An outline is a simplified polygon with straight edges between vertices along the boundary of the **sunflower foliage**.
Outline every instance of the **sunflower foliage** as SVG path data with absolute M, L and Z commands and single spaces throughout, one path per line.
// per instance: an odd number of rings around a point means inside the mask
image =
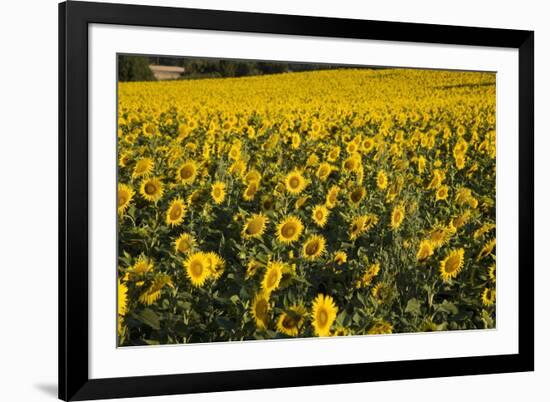
M 347 69 L 193 81 L 119 83 L 118 127 L 118 341 L 121 346 L 325 336 L 359 335 L 494 328 L 496 293 L 495 171 L 496 167 L 495 98 L 495 74 L 485 73 L 392 69 Z

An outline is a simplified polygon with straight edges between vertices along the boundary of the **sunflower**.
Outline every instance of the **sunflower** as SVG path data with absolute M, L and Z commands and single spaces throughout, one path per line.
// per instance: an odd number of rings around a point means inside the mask
M 494 237 L 493 239 L 484 244 L 484 245 L 480 251 L 477 258 L 478 261 L 484 258 L 490 254 L 491 254 L 494 249 L 496 245 L 496 240 Z
M 326 181 L 331 173 L 333 169 L 333 167 L 328 163 L 324 162 L 319 165 L 319 166 L 316 173 L 317 177 L 322 181 Z
M 245 175 L 244 180 L 245 184 L 247 184 L 247 185 L 254 181 L 259 183 L 261 179 L 261 174 L 258 170 L 254 169 L 252 169 Z
M 247 239 L 252 238 L 260 238 L 263 234 L 267 225 L 268 219 L 264 214 L 260 213 L 261 214 L 253 214 L 246 222 L 243 228 L 242 233 L 243 238 Z
M 311 235 L 303 245 L 303 257 L 309 260 L 313 260 L 324 254 L 326 241 L 324 237 L 320 235 Z
M 462 155 L 455 157 L 455 165 L 457 169 L 458 170 L 462 170 L 466 165 L 466 157 Z
M 316 205 L 312 212 L 312 217 L 315 223 L 320 227 L 324 227 L 327 222 L 330 211 L 323 205 Z
M 460 187 L 456 192 L 455 198 L 454 199 L 456 203 L 460 206 L 461 206 L 465 205 L 469 203 L 470 198 L 472 198 L 472 191 L 468 188 L 464 187 Z
M 471 212 L 468 210 L 466 211 L 460 215 L 452 219 L 451 223 L 456 229 L 460 229 L 462 227 L 470 220 L 471 216 Z
M 155 202 L 159 201 L 162 197 L 164 193 L 164 188 L 163 184 L 159 179 L 155 178 L 151 178 L 144 180 L 141 184 L 140 189 L 140 193 L 146 201 Z
M 118 193 L 117 202 L 118 206 L 117 208 L 119 215 L 123 215 L 126 210 L 129 206 L 134 194 L 133 188 L 126 184 L 118 183 Z
M 121 167 L 125 167 L 129 165 L 131 161 L 132 157 L 132 154 L 128 151 L 123 151 L 125 152 L 120 152 L 119 160 L 119 166 Z
M 370 138 L 366 138 L 362 143 L 362 149 L 365 154 L 367 154 L 371 152 L 374 147 L 375 143 L 374 144 L 374 139 Z
M 319 157 L 314 153 L 310 155 L 306 161 L 306 165 L 307 167 L 311 167 L 316 166 L 319 162 Z
M 305 179 L 302 174 L 297 168 L 295 170 L 288 174 L 285 179 L 285 183 L 287 191 L 292 194 L 297 195 L 301 193 L 305 188 L 307 184 Z
M 440 266 L 440 274 L 442 279 L 446 282 L 453 278 L 455 278 L 461 270 L 463 266 L 464 262 L 464 248 L 453 250 L 448 253 L 445 259 L 441 261 Z
M 371 335 L 372 334 L 391 334 L 393 330 L 393 326 L 389 323 L 383 320 L 379 320 L 373 324 L 367 332 L 367 334 Z
M 298 133 L 294 133 L 291 138 L 291 145 L 293 149 L 298 149 L 300 146 L 301 142 L 301 138 L 299 134 Z
M 148 177 L 152 172 L 154 164 L 153 160 L 150 158 L 142 158 L 136 162 L 132 175 L 133 178 L 146 177 Z
M 360 186 L 359 186 L 357 187 L 356 187 L 350 192 L 349 197 L 350 201 L 356 206 L 362 201 L 366 194 L 366 191 L 364 187 Z
M 378 221 L 378 218 L 374 215 L 370 214 L 368 215 L 364 215 L 356 217 L 352 221 L 349 228 L 349 232 L 350 240 L 354 240 L 358 238 L 362 234 L 366 232 L 372 228 Z
M 127 294 L 128 292 L 128 288 L 125 283 L 118 279 L 118 315 L 122 317 L 125 316 L 128 310 L 128 298 Z
M 491 223 L 486 223 L 484 224 L 474 232 L 474 236 L 473 234 L 474 239 L 477 239 L 482 236 L 489 232 L 495 228 L 495 224 Z
M 229 171 L 231 173 L 237 176 L 241 177 L 243 176 L 246 169 L 246 164 L 242 159 L 238 159 L 230 166 Z
M 195 245 L 195 241 L 194 237 L 190 234 L 186 233 L 183 233 L 175 240 L 174 244 L 174 248 L 176 253 L 183 253 L 185 254 L 190 252 Z
M 266 271 L 263 278 L 262 283 L 262 289 L 268 296 L 274 290 L 278 288 L 283 274 L 284 264 L 280 262 L 272 262 L 267 263 Z
M 262 266 L 263 265 L 259 262 L 255 260 L 250 260 L 247 264 L 246 272 L 245 275 L 245 279 L 249 279 L 255 276 L 258 271 Z
M 416 257 L 418 262 L 423 262 L 427 260 L 433 253 L 434 252 L 432 244 L 429 240 L 424 240 L 420 242 L 419 248 Z
M 240 144 L 233 144 L 230 149 L 228 155 L 230 159 L 235 160 L 239 159 L 241 154 Z
M 128 290 L 127 286 L 118 279 L 118 289 L 117 291 L 118 297 L 117 310 L 118 308 L 117 325 L 117 331 L 119 335 L 122 333 L 124 316 L 125 316 L 128 310 L 128 295 L 127 297 Z
M 209 252 L 204 254 L 208 262 L 209 275 L 214 279 L 219 279 L 223 273 L 225 268 L 225 263 L 224 259 L 214 252 Z
M 377 175 L 377 179 L 376 181 L 377 187 L 381 190 L 383 190 L 387 188 L 388 182 L 387 176 L 383 170 L 380 170 Z
M 298 240 L 304 228 L 302 222 L 299 217 L 293 216 L 289 216 L 280 223 L 277 227 L 277 237 L 280 242 L 289 244 Z
M 377 276 L 380 270 L 380 266 L 379 263 L 374 263 L 369 267 L 361 277 L 357 283 L 355 288 L 365 287 L 370 286 L 375 277 Z
M 311 318 L 312 316 L 312 323 L 316 336 L 326 336 L 330 335 L 330 330 L 332 325 L 336 318 L 339 309 L 336 306 L 332 297 L 327 295 L 318 294 L 313 304 Z
M 327 160 L 330 162 L 334 162 L 338 159 L 340 155 L 341 149 L 339 146 L 334 146 L 336 147 L 331 148 L 327 155 Z
M 449 230 L 449 228 L 441 225 L 437 225 L 430 231 L 428 235 L 428 239 L 431 243 L 434 248 L 439 248 L 450 240 L 452 234 Z
M 188 278 L 189 278 L 193 286 L 198 287 L 202 287 L 205 283 L 210 273 L 209 267 L 210 263 L 205 253 L 201 252 L 196 252 L 188 257 L 184 264 Z
M 335 207 L 337 203 L 338 197 L 339 191 L 340 193 L 340 189 L 339 187 L 334 185 L 329 190 L 326 197 L 326 204 L 327 208 L 331 209 Z
M 391 228 L 395 230 L 395 229 L 399 228 L 403 221 L 405 216 L 405 210 L 403 206 L 404 205 L 398 205 L 393 208 L 393 210 L 391 216 L 391 222 L 390 224 Z
M 269 195 L 265 195 L 261 200 L 261 207 L 264 212 L 270 211 L 273 210 L 274 206 L 274 199 L 273 197 Z
M 446 200 L 447 199 L 449 190 L 448 186 L 444 185 L 441 185 L 437 190 L 435 194 L 436 201 L 442 200 Z
M 139 257 L 135 263 L 130 269 L 131 272 L 140 275 L 144 274 L 153 270 L 154 265 L 152 261 L 142 255 L 142 256 Z
M 352 334 L 352 331 L 348 328 L 340 326 L 339 326 L 333 331 L 332 336 L 348 336 Z
M 303 325 L 307 311 L 302 305 L 294 305 L 280 315 L 277 321 L 277 331 L 289 336 L 296 336 L 299 334 L 300 330 Z
M 441 186 L 442 183 L 445 178 L 445 173 L 438 169 L 434 169 L 432 179 L 428 185 L 427 189 L 435 189 Z
M 217 181 L 218 182 L 216 182 L 212 184 L 211 195 L 214 201 L 214 203 L 219 204 L 223 203 L 225 199 L 226 195 L 225 189 L 226 187 L 225 183 Z
M 259 185 L 257 181 L 251 181 L 248 185 L 243 195 L 243 199 L 247 201 L 249 201 L 253 200 L 256 193 L 258 189 Z
M 257 328 L 262 329 L 267 328 L 269 319 L 269 296 L 262 292 L 259 292 L 255 297 L 252 303 L 251 308 L 251 313 L 255 320 Z
M 496 282 L 496 266 L 497 265 L 493 264 L 488 268 L 488 275 L 490 280 L 494 283 Z
M 339 251 L 334 254 L 333 262 L 334 261 L 337 265 L 341 265 L 347 262 L 347 254 L 343 251 Z
M 300 209 L 307 201 L 310 197 L 311 196 L 303 196 L 299 198 L 298 198 L 295 203 L 295 209 Z
M 359 156 L 355 155 L 352 155 L 345 160 L 342 165 L 343 169 L 348 172 L 354 172 L 358 170 L 361 164 L 361 160 Z
M 198 169 L 196 163 L 193 161 L 185 161 L 179 168 L 177 172 L 177 177 L 182 183 L 187 184 L 191 184 L 196 178 Z
M 482 292 L 481 297 L 482 304 L 486 306 L 490 306 L 494 304 L 496 300 L 496 289 L 485 288 Z
M 170 226 L 176 226 L 182 223 L 184 216 L 186 212 L 186 208 L 184 202 L 179 198 L 175 198 L 171 203 L 166 213 L 166 224 Z
M 422 174 L 424 171 L 426 167 L 426 160 L 423 156 L 419 156 L 417 160 L 417 165 L 418 173 Z
M 161 295 L 161 291 L 164 287 L 166 285 L 173 287 L 172 281 L 169 275 L 161 273 L 154 277 L 152 284 L 144 291 L 140 295 L 138 299 L 140 303 L 144 304 L 149 306 L 159 299 Z

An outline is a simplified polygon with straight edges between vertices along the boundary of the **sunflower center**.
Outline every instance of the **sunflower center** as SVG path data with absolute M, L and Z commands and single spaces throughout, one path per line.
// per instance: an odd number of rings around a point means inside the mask
M 249 197 L 250 196 L 254 195 L 257 189 L 255 182 L 251 182 L 251 183 L 248 187 L 246 191 L 246 193 Z
M 157 189 L 156 185 L 152 183 L 147 183 L 144 188 L 146 193 L 146 194 L 151 195 L 156 193 Z
M 183 252 L 185 252 L 189 249 L 191 245 L 189 241 L 185 240 L 181 240 L 178 245 L 178 249 Z
M 181 178 L 184 179 L 188 179 L 192 177 L 194 170 L 191 166 L 184 166 L 180 171 Z
M 360 201 L 362 198 L 362 191 L 363 190 L 359 189 L 352 192 L 351 197 L 352 201 L 356 203 Z
M 299 186 L 300 182 L 299 178 L 293 177 L 289 180 L 289 184 L 291 188 L 297 188 Z
M 281 232 L 284 238 L 290 238 L 295 235 L 296 231 L 296 228 L 294 224 L 290 223 L 283 225 Z
M 262 222 L 259 220 L 261 219 L 255 219 L 248 223 L 246 231 L 247 234 L 252 235 L 256 234 L 260 232 L 262 227 Z
M 215 188 L 214 191 L 214 196 L 216 197 L 220 197 L 221 195 L 221 189 L 219 188 Z
M 294 328 L 296 325 L 296 321 L 293 317 L 286 315 L 282 322 L 283 327 L 290 329 Z
M 174 220 L 179 218 L 182 214 L 182 209 L 181 205 L 177 204 L 173 206 L 170 212 L 170 218 Z
M 313 255 L 317 253 L 319 249 L 319 242 L 315 240 L 308 243 L 305 250 L 307 255 Z
M 355 161 L 353 160 L 349 160 L 345 162 L 344 167 L 348 170 L 354 170 L 355 166 Z
M 317 211 L 316 214 L 316 218 L 319 220 L 323 219 L 324 214 L 323 213 L 322 211 Z
M 454 257 L 450 257 L 446 263 L 445 266 L 445 272 L 450 273 L 452 273 L 457 270 L 458 266 L 459 266 L 459 262 L 458 258 Z
M 267 301 L 266 301 L 262 299 L 260 300 L 258 300 L 256 304 L 255 309 L 257 317 L 262 318 L 264 318 L 267 314 L 267 306 L 268 308 Z
M 193 261 L 190 266 L 190 269 L 192 273 L 195 277 L 199 277 L 202 273 L 204 268 L 202 263 L 199 261 Z
M 277 271 L 276 270 L 272 270 L 269 274 L 269 275 L 267 279 L 267 284 L 269 288 L 273 287 L 277 283 L 278 275 Z
M 140 174 L 145 172 L 147 169 L 147 164 L 143 162 L 141 162 L 137 164 L 136 169 L 136 173 Z
M 118 205 L 119 206 L 125 205 L 128 200 L 128 194 L 123 192 L 119 194 Z
M 317 319 L 320 326 L 325 326 L 328 321 L 328 315 L 325 309 L 322 309 L 318 312 Z

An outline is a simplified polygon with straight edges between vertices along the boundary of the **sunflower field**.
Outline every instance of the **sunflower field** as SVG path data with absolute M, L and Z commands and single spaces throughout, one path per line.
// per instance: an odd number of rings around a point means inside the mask
M 118 83 L 118 342 L 120 346 L 377 334 L 494 328 L 496 324 L 496 232 L 495 228 L 496 120 L 495 74 L 487 73 L 398 69 L 337 69 L 234 78 Z

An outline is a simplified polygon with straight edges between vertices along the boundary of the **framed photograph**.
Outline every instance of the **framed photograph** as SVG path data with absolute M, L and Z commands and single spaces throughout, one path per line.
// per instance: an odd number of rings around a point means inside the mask
M 82 2 L 70 1 L 59 5 L 59 194 L 59 397 L 64 401 L 526 371 L 534 370 L 534 200 L 534 32 L 528 31 Z

